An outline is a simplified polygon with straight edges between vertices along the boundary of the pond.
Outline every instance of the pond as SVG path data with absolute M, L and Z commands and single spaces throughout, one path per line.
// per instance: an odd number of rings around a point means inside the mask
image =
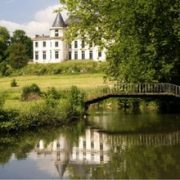
M 104 111 L 92 111 L 86 120 L 82 120 L 68 127 L 54 128 L 44 128 L 19 134 L 5 135 L 0 135 L 0 178 L 7 179 L 20 179 L 24 178 L 37 179 L 50 179 L 57 178 L 64 179 L 77 178 L 94 179 L 121 178 L 125 179 L 154 178 L 159 179 L 180 178 L 180 115 L 176 114 L 158 114 L 154 112 L 148 113 L 131 113 L 119 111 Z

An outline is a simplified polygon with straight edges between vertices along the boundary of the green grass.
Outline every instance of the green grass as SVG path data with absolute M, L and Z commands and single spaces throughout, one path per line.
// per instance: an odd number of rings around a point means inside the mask
M 7 99 L 5 104 L 5 108 L 13 108 L 15 107 L 19 109 L 22 107 L 26 106 L 28 107 L 30 103 L 25 102 L 25 103 L 20 101 L 20 97 L 21 95 L 22 89 L 24 86 L 28 86 L 34 83 L 38 85 L 41 89 L 42 91 L 46 91 L 46 90 L 51 87 L 55 87 L 58 91 L 58 89 L 61 90 L 70 88 L 72 86 L 76 86 L 79 88 L 86 90 L 91 90 L 104 85 L 103 76 L 105 75 L 98 73 L 100 74 L 96 74 L 92 73 L 94 74 L 83 74 L 65 75 L 61 75 L 41 76 L 26 76 L 8 77 L 0 78 L 0 93 L 4 93 Z M 17 79 L 16 80 L 18 87 L 11 87 L 11 82 L 13 79 Z

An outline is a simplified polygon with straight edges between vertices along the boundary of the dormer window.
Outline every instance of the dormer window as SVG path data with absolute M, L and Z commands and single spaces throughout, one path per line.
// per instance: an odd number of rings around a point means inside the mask
M 55 30 L 55 37 L 59 37 L 59 31 L 57 30 Z

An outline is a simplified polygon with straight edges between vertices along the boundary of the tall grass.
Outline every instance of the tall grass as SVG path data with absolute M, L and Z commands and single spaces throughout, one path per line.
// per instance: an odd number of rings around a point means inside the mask
M 81 60 L 78 60 L 74 61 L 68 61 L 60 63 L 54 64 L 30 64 L 23 68 L 19 70 L 13 70 L 11 73 L 11 75 L 15 76 L 28 75 L 48 75 L 67 74 L 74 74 L 97 73 L 102 73 L 106 70 L 107 64 L 107 62 L 97 62 L 88 60 L 80 61 Z

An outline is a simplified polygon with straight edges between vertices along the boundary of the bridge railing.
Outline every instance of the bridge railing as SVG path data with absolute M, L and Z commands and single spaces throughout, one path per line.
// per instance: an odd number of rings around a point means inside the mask
M 113 89 L 110 90 L 113 92 L 125 93 L 140 94 L 165 94 L 177 96 L 180 96 L 180 86 L 174 85 L 175 84 L 165 83 L 137 83 L 139 84 L 131 83 L 118 83 L 114 85 Z
M 87 98 L 88 99 L 92 99 L 97 97 L 104 96 L 108 94 L 127 94 L 136 95 L 140 94 L 155 95 L 159 94 L 160 95 L 172 95 L 178 97 L 180 97 L 180 86 L 168 83 L 116 83 L 115 85 L 111 86 L 104 86 L 97 88 L 97 89 L 94 94 Z

